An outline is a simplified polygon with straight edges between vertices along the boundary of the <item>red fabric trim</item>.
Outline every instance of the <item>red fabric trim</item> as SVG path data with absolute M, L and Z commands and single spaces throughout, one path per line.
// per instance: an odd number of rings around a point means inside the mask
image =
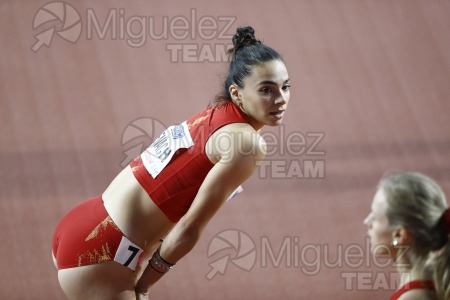
M 416 280 L 407 283 L 398 289 L 390 298 L 390 300 L 396 300 L 402 295 L 406 292 L 415 289 L 420 289 L 435 290 L 434 284 L 432 280 Z

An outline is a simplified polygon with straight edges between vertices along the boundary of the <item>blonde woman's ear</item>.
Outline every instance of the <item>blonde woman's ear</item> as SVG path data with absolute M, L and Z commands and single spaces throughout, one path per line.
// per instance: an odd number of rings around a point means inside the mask
M 393 230 L 392 234 L 392 238 L 393 244 L 396 243 L 396 245 L 408 245 L 410 242 L 410 234 L 408 230 L 402 226 L 399 226 Z

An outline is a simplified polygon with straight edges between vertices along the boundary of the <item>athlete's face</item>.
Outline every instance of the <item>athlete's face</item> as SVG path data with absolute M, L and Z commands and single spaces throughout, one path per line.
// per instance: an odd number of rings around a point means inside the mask
M 376 255 L 386 256 L 394 256 L 394 250 L 392 246 L 393 234 L 393 229 L 389 225 L 388 219 L 386 215 L 387 203 L 385 195 L 382 189 L 379 189 L 375 195 L 371 207 L 371 211 L 364 221 L 364 223 L 368 228 L 368 235 L 370 239 L 372 253 Z
M 276 126 L 282 123 L 283 117 L 289 101 L 290 95 L 289 86 L 290 88 L 290 82 L 287 70 L 284 63 L 280 60 L 274 60 L 253 66 L 252 71 L 244 80 L 244 86 L 241 88 L 233 85 L 230 89 L 230 94 L 232 95 L 234 102 L 238 104 L 244 112 L 250 119 L 255 129 L 260 129 L 263 125 Z

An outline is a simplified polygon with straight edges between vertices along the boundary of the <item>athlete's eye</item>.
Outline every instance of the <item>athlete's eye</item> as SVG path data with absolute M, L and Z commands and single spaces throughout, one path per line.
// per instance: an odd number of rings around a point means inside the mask
M 271 93 L 271 89 L 266 87 L 264 87 L 260 89 L 260 92 L 265 95 L 269 94 Z

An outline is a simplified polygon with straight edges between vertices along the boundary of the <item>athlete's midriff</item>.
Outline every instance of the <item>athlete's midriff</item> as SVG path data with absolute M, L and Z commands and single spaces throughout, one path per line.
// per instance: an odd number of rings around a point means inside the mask
M 177 150 L 167 166 L 154 178 L 150 174 L 146 168 L 141 155 L 130 163 L 134 175 L 140 184 L 145 190 L 154 202 L 172 222 L 177 222 L 188 210 L 206 176 L 213 166 L 214 166 L 205 153 L 205 146 L 208 139 L 215 131 L 224 126 L 233 123 L 246 123 L 250 124 L 247 118 L 233 102 L 226 102 L 228 103 L 213 106 L 188 119 L 186 123 L 193 141 L 194 145 L 187 149 L 181 149 Z

